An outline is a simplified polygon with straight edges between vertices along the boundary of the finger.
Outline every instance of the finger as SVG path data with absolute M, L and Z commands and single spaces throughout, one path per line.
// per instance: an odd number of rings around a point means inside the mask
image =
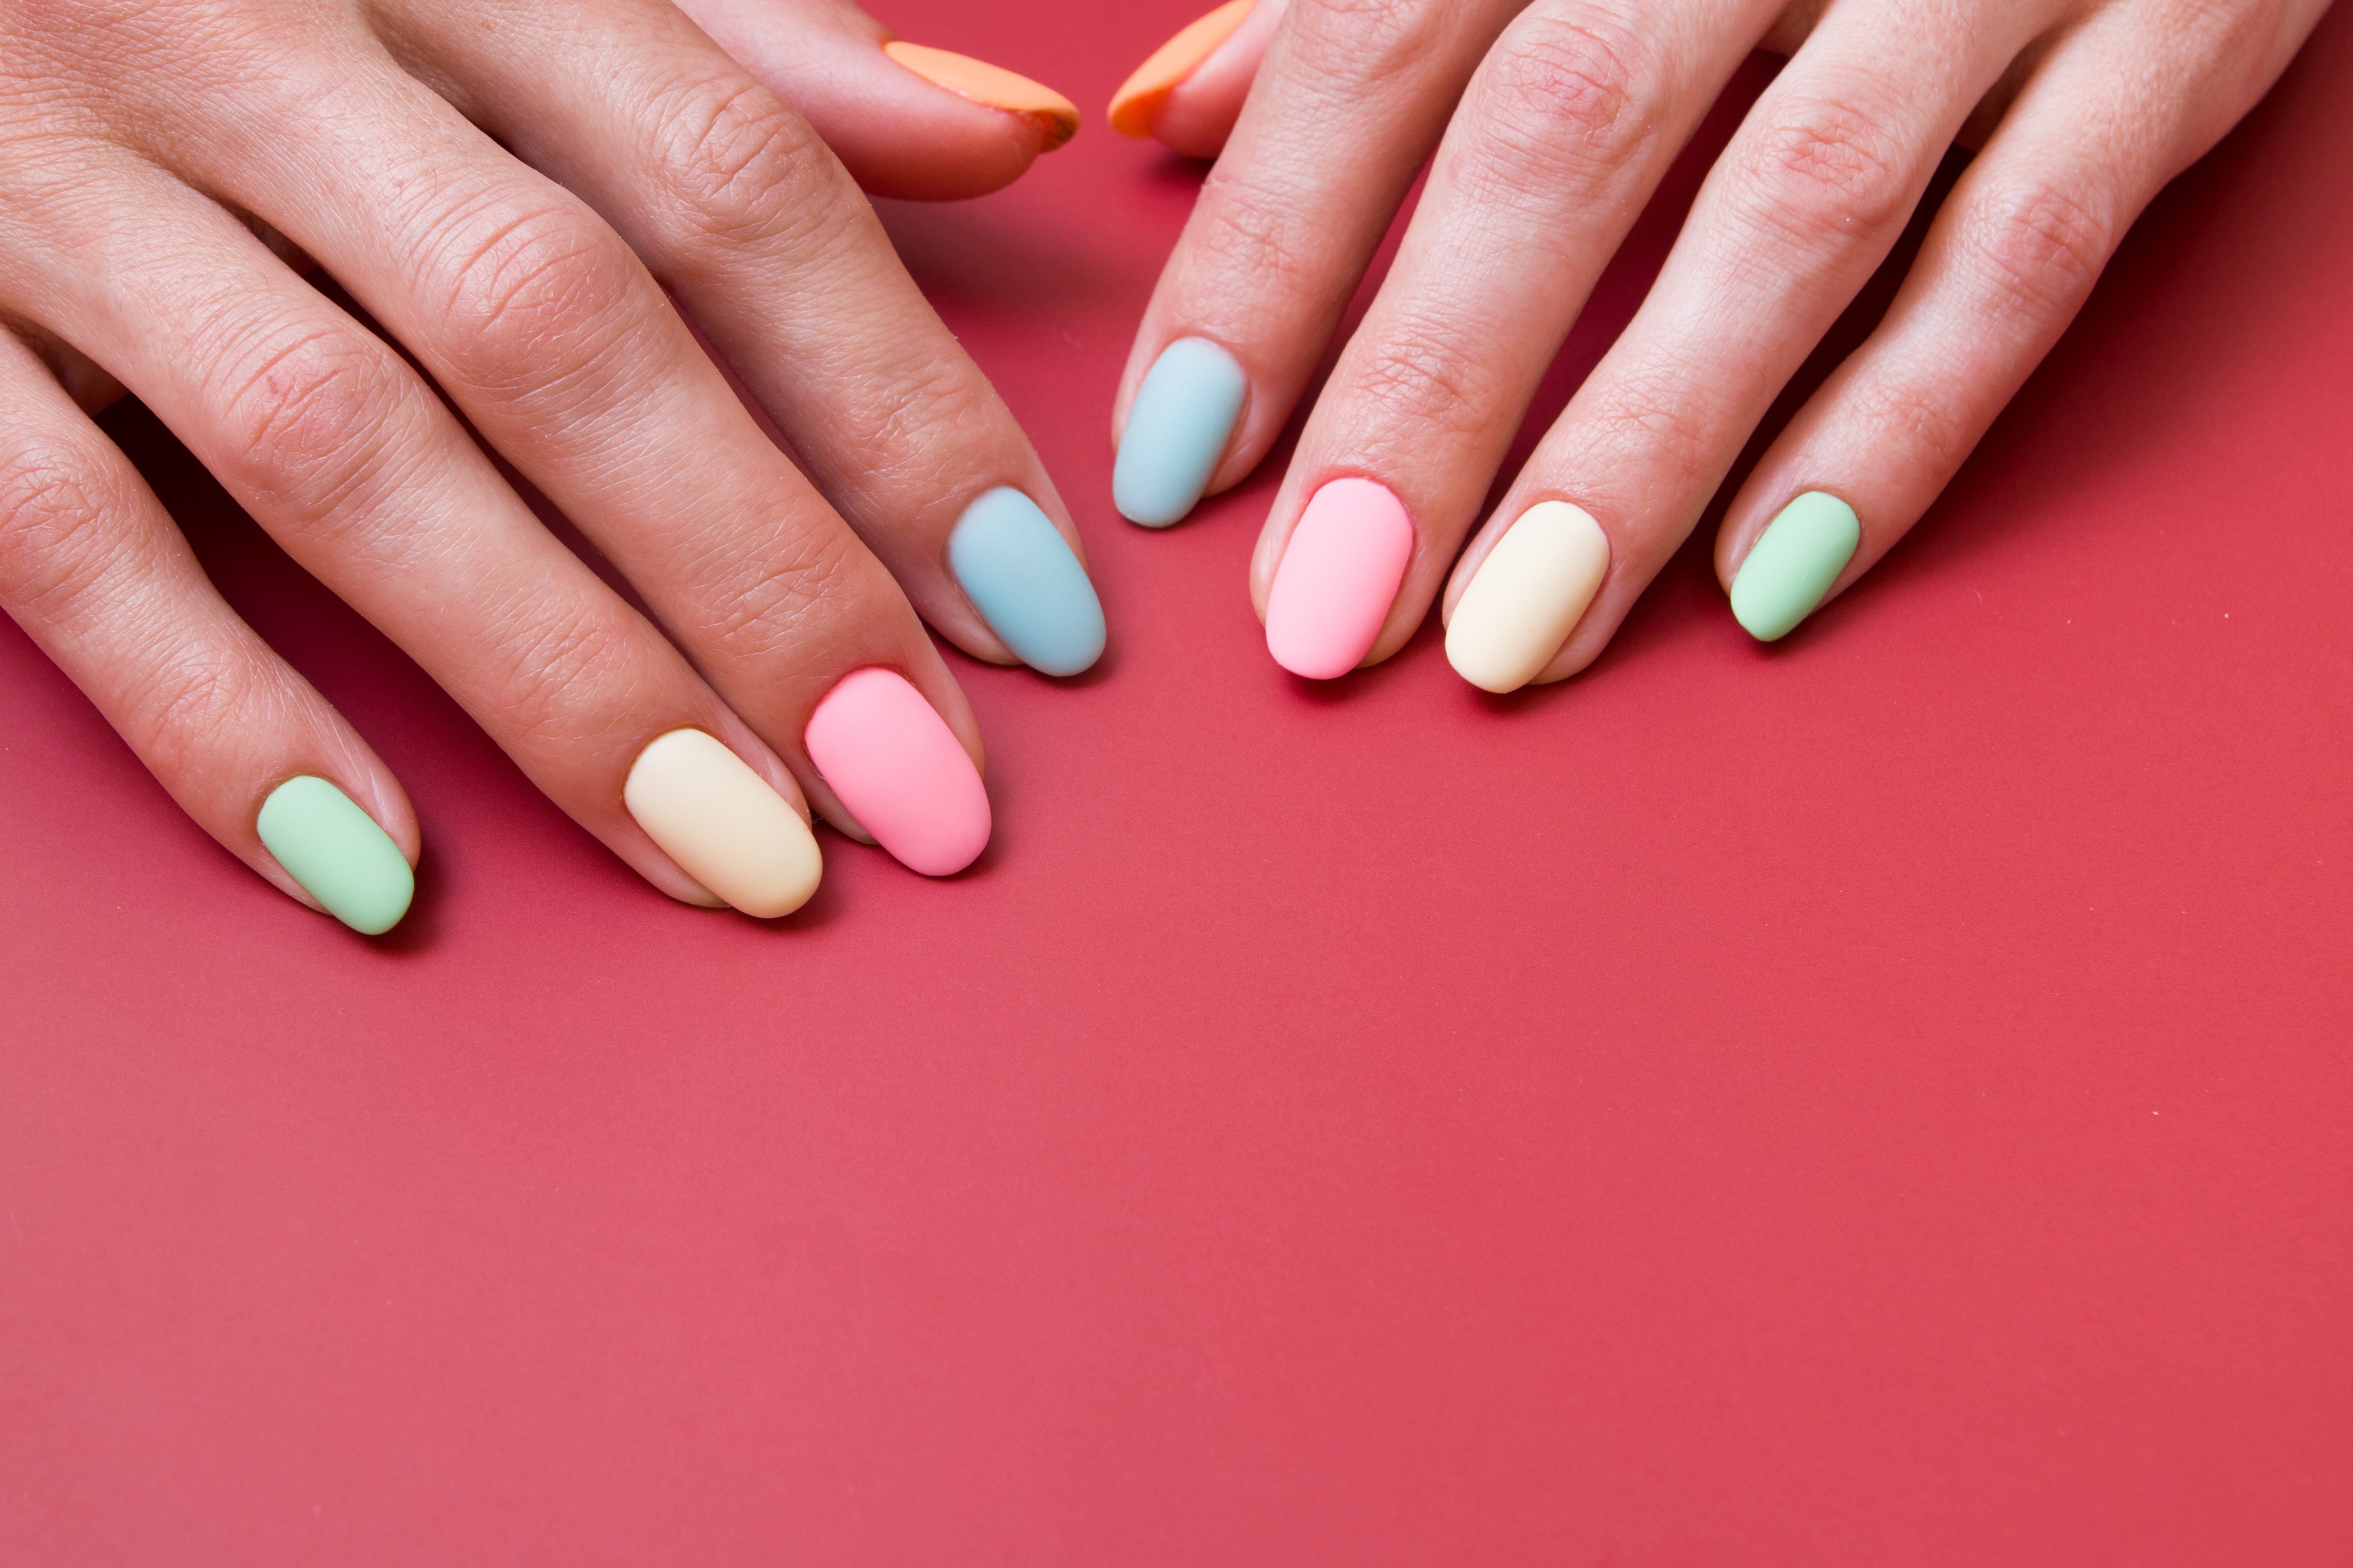
M 1658 6 L 1635 22 L 1604 5 L 1552 0 L 1517 16 L 1482 63 L 1441 145 L 1395 264 L 1323 390 L 1261 533 L 1250 583 L 1279 661 L 1298 674 L 1327 679 L 1389 656 L 1415 632 L 1474 521 L 1530 399 L 1596 281 L 1688 136 L 1771 16 L 1771 3 Z M 1363 516 L 1334 506 L 1338 480 L 1382 489 L 1393 571 L 1354 574 Z
M 1153 137 L 1174 151 L 1197 158 L 1217 157 L 1229 135 L 1287 5 L 1287 0 L 1230 0 L 1180 30 L 1145 59 L 1114 94 L 1107 116 L 1113 131 L 1133 138 Z
M 1940 212 L 1917 261 L 1881 326 L 1794 417 L 1736 496 L 1717 538 L 1716 564 L 1738 621 L 1759 640 L 1777 640 L 1869 570 L 1920 518 L 2080 309 L 2125 231 L 2164 183 L 2204 151 L 2272 81 L 2320 12 L 2314 5 L 2279 34 L 2216 38 L 2170 30 L 2164 37 L 2168 79 L 2200 84 L 2188 91 L 2152 95 L 2136 89 L 2149 68 L 2149 30 L 2128 12 L 2105 11 L 2061 45 L 2037 74 Z
M 1181 519 L 1201 497 L 1239 482 L 1271 448 L 1314 371 L 1366 266 L 1481 57 L 1522 0 L 1419 0 L 1374 6 L 1297 0 L 1285 12 L 1232 136 L 1199 198 L 1145 314 L 1114 408 L 1114 499 L 1124 516 L 1151 527 Z
M 48 310 L 47 324 L 128 384 L 295 559 L 414 657 L 561 808 L 671 897 L 768 915 L 788 912 L 813 891 L 819 866 L 791 773 L 650 625 L 546 531 L 423 383 L 384 344 L 304 285 L 221 209 L 155 172 L 119 166 L 84 184 L 112 195 L 106 222 L 36 226 L 37 239 L 7 258 Z M 746 811 L 740 780 L 708 754 L 695 778 L 734 852 L 705 855 L 710 840 L 679 836 L 669 818 L 633 816 L 623 793 L 654 742 L 678 730 L 702 731 L 762 780 L 775 805 Z
M 1055 676 L 1090 667 L 1104 646 L 1103 615 L 1082 565 L 1077 531 L 1033 447 L 1000 398 L 913 285 L 868 205 L 797 114 L 736 70 L 682 20 L 663 26 L 659 15 L 627 33 L 499 35 L 477 50 L 471 28 L 438 47 L 445 68 L 490 109 L 491 132 L 584 196 L 607 217 L 690 313 L 792 443 L 821 492 L 887 567 L 926 620 L 968 653 L 1001 663 L 1018 658 Z M 511 11 L 518 26 L 571 16 L 561 12 Z
M 323 698 L 278 656 L 223 602 L 151 489 L 16 335 L 0 330 L 0 404 L 11 411 L 0 441 L 0 604 L 81 689 L 186 813 L 225 847 L 287 894 L 369 935 L 390 930 L 408 909 L 421 840 L 409 802 L 388 769 Z
M 2033 20 L 2009 7 L 1954 13 L 1930 0 L 1904 0 L 1895 5 L 1833 7 L 1749 114 L 1710 174 L 1663 270 L 1636 317 L 1546 435 L 1453 574 L 1447 595 L 1450 618 L 1470 609 L 1481 621 L 1460 635 L 1495 660 L 1465 675 L 1535 670 L 1536 679 L 1558 679 L 1591 662 L 1644 588 L 1686 536 L 1773 398 L 1892 248 L 1957 128 L 2032 35 Z M 1500 625 L 1477 580 L 1493 551 L 1498 573 L 1512 572 L 1514 552 L 1494 550 L 1525 511 L 1557 500 L 1594 518 L 1609 543 L 1609 567 L 1588 601 Z
M 979 739 L 967 705 L 897 585 L 752 420 L 634 254 L 580 199 L 521 164 L 385 58 L 343 65 L 330 84 L 298 79 L 259 146 L 259 114 L 214 115 L 200 143 L 178 148 L 204 181 L 296 238 L 407 347 L 480 431 L 615 563 L 718 694 L 785 760 L 817 808 L 841 830 L 865 837 L 856 802 L 811 762 L 803 731 L 832 687 L 859 668 L 882 667 L 913 682 L 967 753 L 960 777 L 941 781 L 941 806 L 966 813 L 943 828 L 976 856 L 987 835 L 986 814 L 967 811 L 978 793 Z
M 1018 177 L 1039 155 L 1064 144 L 1080 128 L 1079 110 L 1062 95 L 1026 77 L 967 57 L 893 39 L 890 30 L 845 0 L 678 0 L 679 6 L 748 72 L 805 116 L 860 185 L 875 195 L 923 199 L 966 197 L 995 190 Z

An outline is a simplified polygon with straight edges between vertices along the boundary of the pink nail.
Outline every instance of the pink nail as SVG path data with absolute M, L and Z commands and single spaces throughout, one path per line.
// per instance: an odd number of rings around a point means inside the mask
M 907 679 L 883 668 L 866 668 L 840 679 L 818 705 L 804 732 L 805 746 L 820 774 L 857 821 L 892 856 L 912 869 L 929 876 L 947 876 L 966 868 L 984 849 L 992 829 L 989 803 L 978 772 L 948 725 Z
M 1371 647 L 1394 600 L 1413 547 L 1413 527 L 1403 505 L 1388 489 L 1372 480 L 1352 478 L 1327 482 L 1313 497 L 1288 542 L 1267 601 L 1266 635 L 1271 654 L 1283 668 L 1310 679 L 1335 679 L 1356 668 Z

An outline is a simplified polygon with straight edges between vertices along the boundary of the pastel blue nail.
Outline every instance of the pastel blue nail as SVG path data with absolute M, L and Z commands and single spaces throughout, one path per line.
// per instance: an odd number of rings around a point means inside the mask
M 1165 527 L 1184 518 L 1199 500 L 1226 449 L 1243 401 L 1248 380 L 1241 366 L 1226 349 L 1201 338 L 1185 338 L 1169 344 L 1148 372 L 1132 406 L 1116 458 L 1113 481 L 1114 503 L 1124 517 L 1145 527 Z
M 1085 571 L 1063 537 L 1031 498 L 1012 488 L 997 488 L 975 500 L 959 520 L 948 540 L 948 559 L 953 574 L 993 630 L 1026 664 L 1051 676 L 1072 676 L 1092 666 L 1103 650 L 1107 630 L 1099 601 Z

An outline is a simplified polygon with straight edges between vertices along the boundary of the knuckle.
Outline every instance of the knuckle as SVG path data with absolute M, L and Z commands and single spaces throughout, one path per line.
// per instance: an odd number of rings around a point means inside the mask
M 225 477 L 248 495 L 263 494 L 289 500 L 311 514 L 336 511 L 384 458 L 385 432 L 403 400 L 401 373 L 386 349 L 355 327 L 301 322 L 263 336 L 244 352 L 227 355 L 209 379 L 208 399 L 222 434 Z
M 1784 108 L 1753 142 L 1743 171 L 1760 215 L 1810 245 L 1879 235 L 1905 221 L 1912 203 L 1915 159 L 1907 152 L 1897 115 L 1860 93 L 1835 99 L 1803 99 Z
M 853 570 L 858 550 L 853 537 L 839 528 L 807 530 L 789 550 L 738 559 L 706 587 L 705 600 L 718 606 L 707 628 L 712 649 L 728 660 L 760 661 L 805 651 L 820 605 L 829 606 L 833 615 L 856 611 L 865 595 Z
M 251 662 L 227 649 L 189 649 L 180 658 L 153 660 L 144 688 L 132 691 L 124 708 L 139 716 L 134 747 L 163 777 L 184 776 L 206 771 L 206 764 L 218 756 L 223 736 L 238 735 L 262 683 Z
M 2074 308 L 2090 289 L 2116 243 L 2116 218 L 2056 184 L 2035 183 L 2000 190 L 1969 205 L 1963 222 L 1963 240 L 1995 289 L 2010 303 L 2040 312 Z
M 950 470 L 973 442 L 992 440 L 1004 416 L 993 392 L 970 366 L 941 356 L 925 356 L 910 363 L 881 365 L 856 388 L 847 390 L 838 406 L 845 432 L 853 432 L 833 466 L 855 465 L 859 472 L 839 476 L 866 486 L 955 479 Z
M 1524 13 L 1482 67 L 1480 105 L 1491 136 L 1552 168 L 1564 159 L 1596 168 L 1613 168 L 1626 162 L 1656 133 L 1664 78 L 1645 31 L 1608 12 L 1588 6 L 1570 10 L 1546 7 Z
M 650 284 L 618 236 L 577 204 L 552 190 L 462 206 L 436 228 L 427 262 L 428 294 L 457 329 L 450 340 L 451 373 L 470 388 L 507 400 L 528 400 L 547 395 L 568 379 L 583 375 L 645 307 Z
M 806 122 L 773 92 L 746 78 L 715 78 L 674 89 L 654 116 L 658 129 L 652 156 L 670 198 L 670 238 L 685 242 L 761 243 L 791 237 L 818 222 L 839 185 L 832 158 Z
M 1296 31 L 1300 47 L 1320 74 L 1339 70 L 1343 79 L 1359 89 L 1376 85 L 1399 70 L 1428 59 L 1430 41 L 1445 19 L 1443 7 L 1424 0 L 1314 0 L 1297 7 Z
M 1377 352 L 1349 379 L 1347 391 L 1374 426 L 1391 433 L 1410 432 L 1416 441 L 1436 437 L 1452 441 L 1475 437 L 1490 430 L 1503 396 L 1483 357 L 1462 353 L 1459 332 L 1450 333 L 1440 324 L 1409 322 L 1388 325 Z
M 615 672 L 626 659 L 628 631 L 592 601 L 544 608 L 507 648 L 507 664 L 491 688 L 499 693 L 499 721 L 514 739 L 543 747 L 560 747 L 595 738 L 604 726 L 603 708 L 596 697 L 613 689 Z
M 0 450 L 0 596 L 21 614 L 47 618 L 90 577 L 92 560 L 108 548 L 112 532 L 105 521 L 118 513 L 121 497 L 108 494 L 101 471 L 74 442 L 28 431 L 17 436 Z
M 1244 296 L 1311 298 L 1315 289 L 1304 258 L 1314 247 L 1301 244 L 1296 218 L 1282 194 L 1257 185 L 1245 177 L 1224 177 L 1214 169 L 1185 237 L 1183 250 L 1188 260 L 1187 293 L 1207 302 Z
M 1692 387 L 1707 384 L 1694 379 L 1690 368 L 1662 365 L 1649 372 L 1629 374 L 1605 391 L 1595 405 L 1592 427 L 1599 433 L 1604 461 L 1623 459 L 1639 468 L 1669 475 L 1677 488 L 1697 482 L 1729 461 L 1718 432 L 1710 425 Z

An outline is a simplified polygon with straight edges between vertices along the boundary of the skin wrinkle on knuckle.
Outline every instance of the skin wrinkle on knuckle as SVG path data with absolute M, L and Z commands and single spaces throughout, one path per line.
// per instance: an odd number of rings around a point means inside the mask
M 1983 192 L 1962 210 L 1959 238 L 1975 269 L 2002 301 L 2042 316 L 2073 310 L 2089 292 L 2115 246 L 2116 220 L 2057 182 L 2035 180 Z
M 842 616 L 843 609 L 861 603 L 863 586 L 852 571 L 852 537 L 838 530 L 827 529 L 797 542 L 802 549 L 790 555 L 738 555 L 706 575 L 701 598 L 707 605 L 704 640 L 733 659 L 752 661 L 796 658 L 808 639 L 811 626 Z
M 1731 461 L 1731 453 L 1717 457 L 1718 435 L 1695 413 L 1690 374 L 1662 366 L 1658 371 L 1629 373 L 1608 389 L 1583 426 L 1593 433 L 1586 444 L 1591 455 L 1566 471 L 1604 471 L 1613 463 L 1625 462 L 1636 472 L 1663 470 L 1671 487 L 1689 487 L 1716 466 Z
M 781 247 L 797 251 L 822 242 L 837 226 L 824 220 L 835 213 L 843 194 L 830 157 L 807 124 L 780 98 L 747 77 L 714 76 L 667 90 L 651 111 L 657 127 L 651 158 L 673 200 L 668 218 L 675 232 L 665 237 L 681 246 L 712 241 L 733 247 Z
M 1297 53 L 1306 81 L 1345 97 L 1358 97 L 1383 90 L 1396 74 L 1417 67 L 1431 54 L 1435 35 L 1443 28 L 1443 6 L 1430 0 L 1303 0 L 1293 7 Z
M 327 526 L 361 510 L 372 479 L 400 444 L 391 438 L 408 395 L 402 373 L 387 350 L 355 327 L 297 321 L 263 338 L 244 353 L 228 353 L 200 383 L 201 394 L 225 437 L 223 460 L 232 477 L 249 492 L 291 500 L 307 526 Z
M 1642 30 L 1599 8 L 1546 9 L 1525 12 L 1491 54 L 1472 88 L 1472 121 L 1481 127 L 1480 158 L 1472 162 L 1473 195 L 1494 194 L 1525 202 L 1532 195 L 1557 194 L 1566 173 L 1588 188 L 1631 163 L 1653 138 L 1664 110 L 1665 77 L 1656 47 Z
M 132 544 L 140 531 L 121 526 L 129 501 L 104 477 L 106 471 L 73 442 L 36 433 L 18 437 L 0 457 L 0 596 L 16 614 L 46 625 L 61 625 L 79 610 L 102 577 L 105 562 Z
M 1483 356 L 1466 356 L 1461 351 L 1461 334 L 1446 324 L 1408 321 L 1384 323 L 1379 348 L 1348 378 L 1347 395 L 1357 416 L 1350 422 L 1391 435 L 1408 432 L 1417 446 L 1435 438 L 1457 445 L 1475 442 L 1487 433 L 1503 399 L 1501 382 Z
M 1839 98 L 1802 97 L 1782 106 L 1746 147 L 1738 165 L 1742 206 L 1749 220 L 1813 247 L 1831 248 L 1885 234 L 1904 221 L 1912 205 L 1915 155 L 1906 152 L 1897 116 L 1873 101 L 1873 93 L 1856 92 Z
M 469 388 L 504 402 L 523 405 L 562 404 L 566 391 L 599 378 L 613 350 L 649 308 L 656 290 L 625 245 L 593 215 L 554 192 L 491 193 L 456 204 L 428 229 L 423 271 L 438 318 L 454 326 L 445 351 L 456 376 Z
M 628 672 L 628 632 L 592 599 L 568 595 L 562 601 L 535 597 L 518 608 L 503 646 L 503 666 L 486 689 L 494 695 L 493 721 L 497 730 L 538 745 L 559 749 L 603 734 L 610 716 L 620 709 L 615 699 Z

